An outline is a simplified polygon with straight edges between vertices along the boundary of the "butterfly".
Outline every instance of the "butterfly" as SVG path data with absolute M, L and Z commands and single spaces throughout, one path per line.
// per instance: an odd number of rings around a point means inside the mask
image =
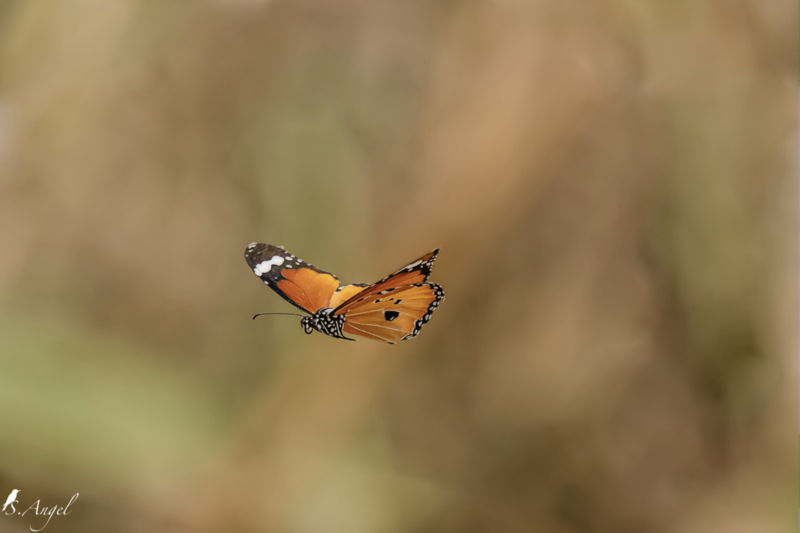
M 301 325 L 307 334 L 317 331 L 341 339 L 356 340 L 345 335 L 356 335 L 392 344 L 418 335 L 422 326 L 427 323 L 444 298 L 444 291 L 440 285 L 426 282 L 438 253 L 438 249 L 426 254 L 373 284 L 358 284 L 342 285 L 336 276 L 305 262 L 279 246 L 254 242 L 246 246 L 244 259 L 256 275 L 276 293 L 307 314 L 302 316 Z

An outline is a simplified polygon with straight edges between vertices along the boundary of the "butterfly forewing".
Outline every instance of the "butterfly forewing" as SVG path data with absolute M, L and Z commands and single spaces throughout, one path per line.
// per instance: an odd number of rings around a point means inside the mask
M 260 279 L 281 296 L 292 304 L 304 311 L 312 314 L 321 308 L 330 307 L 331 298 L 340 286 L 338 279 L 334 275 L 323 271 L 307 263 L 280 247 L 262 243 L 250 243 L 245 250 L 245 259 L 252 270 Z
M 357 298 L 370 294 L 375 294 L 387 288 L 393 288 L 420 283 L 426 281 L 430 274 L 432 267 L 440 250 L 436 249 L 412 262 L 361 291 L 357 293 L 348 300 L 345 300 L 336 307 L 343 307 L 349 304 Z

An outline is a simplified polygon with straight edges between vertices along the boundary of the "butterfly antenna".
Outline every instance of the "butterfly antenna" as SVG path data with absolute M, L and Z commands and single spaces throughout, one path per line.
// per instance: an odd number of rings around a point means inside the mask
M 254 315 L 253 315 L 252 319 L 255 320 L 258 316 L 273 315 L 296 316 L 304 317 L 302 316 L 305 316 L 300 314 L 294 313 L 286 313 L 274 312 L 270 312 L 268 313 L 258 313 Z

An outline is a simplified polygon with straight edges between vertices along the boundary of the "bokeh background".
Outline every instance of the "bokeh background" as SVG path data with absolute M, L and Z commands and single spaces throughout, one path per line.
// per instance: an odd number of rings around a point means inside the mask
M 442 532 L 795 532 L 797 515 L 797 282 L 797 5 L 776 0 L 638 2 L 634 1 L 359 2 L 355 1 L 37 2 L 5 0 L 0 9 L 0 497 L 19 487 L 21 502 L 61 503 L 81 492 L 70 516 L 55 518 L 46 531 L 375 533 Z M 431 279 L 444 285 L 448 298 L 418 338 L 395 346 L 303 335 L 297 318 L 249 319 L 254 312 L 293 310 L 252 276 L 243 259 L 244 246 L 254 240 L 278 244 L 349 282 L 373 281 L 437 246 L 442 250 Z M 25 531 L 28 520 L 0 515 L 0 532 Z

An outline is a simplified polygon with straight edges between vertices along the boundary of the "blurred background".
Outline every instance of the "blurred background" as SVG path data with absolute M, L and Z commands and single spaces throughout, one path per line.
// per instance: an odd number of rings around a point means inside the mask
M 794 532 L 797 518 L 797 246 L 797 5 L 776 0 L 639 2 L 629 1 L 359 2 L 355 1 L 33 2 L 6 0 L 0 8 L 0 496 L 18 487 L 22 503 L 62 504 L 79 491 L 70 516 L 54 518 L 45 531 L 374 533 L 443 532 Z M 442 249 L 431 279 L 445 286 L 447 299 L 419 337 L 396 346 L 302 334 L 298 318 L 274 317 L 251 321 L 252 313 L 294 311 L 254 277 L 242 258 L 250 241 L 274 242 L 348 282 L 372 282 L 437 246 Z M 26 531 L 28 518 L 0 516 L 0 532 Z

